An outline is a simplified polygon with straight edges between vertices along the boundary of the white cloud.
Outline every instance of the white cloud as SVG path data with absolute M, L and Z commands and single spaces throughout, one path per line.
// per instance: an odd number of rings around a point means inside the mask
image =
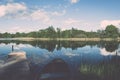
M 79 23 L 81 22 L 81 21 L 74 19 L 70 18 L 67 20 L 65 20 L 65 24 L 68 25 Z
M 61 23 L 60 22 L 57 24 L 61 24 L 61 27 L 62 30 L 71 29 L 72 27 L 77 28 L 79 28 L 81 23 L 83 22 L 81 21 L 76 19 L 68 18 L 69 19 L 61 20 Z
M 51 25 L 53 21 L 54 18 L 51 17 L 53 17 L 51 13 L 52 12 L 48 12 L 42 9 L 32 9 L 32 10 L 27 7 L 24 3 L 8 3 L 5 5 L 0 5 L 0 17 L 3 21 L 3 18 L 5 21 L 7 17 L 8 21 L 9 19 L 10 24 L 6 24 L 5 22 L 1 22 L 3 23 L 0 25 L 4 26 L 4 29 L 0 30 L 2 33 L 6 32 L 6 31 L 11 33 L 20 32 L 28 32 L 33 31 L 41 28 L 38 26 L 42 26 L 42 28 L 45 28 Z M 16 21 L 16 23 L 12 23 L 15 21 Z M 27 23 L 24 23 L 25 22 Z M 32 23 L 29 23 L 30 22 Z M 5 28 L 6 27 L 8 28 Z
M 120 20 L 105 20 L 101 21 L 101 26 L 104 30 L 105 29 L 107 25 L 112 25 L 110 24 L 117 26 L 115 27 L 120 27 Z
M 13 14 L 17 13 L 21 11 L 25 11 L 27 8 L 24 3 L 8 3 L 5 5 L 0 5 L 0 17 L 1 17 L 5 16 L 9 14 Z
M 62 21 L 57 24 L 61 24 L 60 27 L 62 30 L 70 29 L 74 27 L 74 28 L 87 31 L 95 31 L 100 28 L 95 26 L 100 24 L 95 24 L 94 22 L 90 22 L 78 19 L 71 18 L 67 18 L 69 19 L 61 20 Z
M 77 19 L 69 18 L 64 18 L 66 13 L 66 10 L 59 11 L 55 11 L 51 12 L 52 11 L 46 11 L 43 7 L 43 9 L 36 7 L 38 8 L 29 9 L 31 8 L 27 7 L 24 3 L 15 3 L 11 2 L 13 3 L 9 3 L 5 5 L 0 5 L 0 18 L 2 17 L 6 17 L 7 15 L 7 19 L 8 17 L 10 21 L 11 19 L 11 23 L 7 25 L 8 24 L 4 23 L 3 26 L 5 26 L 9 29 L 1 30 L 3 33 L 3 31 L 5 32 L 7 31 L 11 33 L 20 32 L 27 32 L 36 30 L 41 29 L 43 29 L 51 25 L 56 26 L 54 27 L 59 27 L 63 30 L 67 29 L 71 29 L 72 27 L 83 30 L 88 30 L 88 31 L 93 29 L 92 24 L 85 22 L 87 21 L 82 21 Z M 72 0 L 72 3 L 74 3 L 78 2 L 78 0 Z M 16 24 L 10 24 L 15 21 L 16 21 Z M 63 18 L 60 17 L 63 16 Z M 25 26 L 26 28 L 23 27 Z M 24 23 L 25 22 L 27 23 Z
M 41 9 L 32 9 L 32 10 L 27 7 L 24 3 L 15 3 L 11 2 L 13 3 L 8 3 L 5 5 L 0 5 L 0 17 L 6 17 L 10 19 L 21 19 L 25 20 L 26 19 L 30 20 L 30 19 L 35 21 L 35 20 L 45 23 L 50 23 L 50 17 L 48 12 Z
M 14 0 L 7 0 L 7 2 L 14 2 Z
M 33 12 L 30 14 L 30 15 L 33 20 L 37 20 L 41 21 L 45 23 L 50 21 L 50 19 L 47 12 L 43 10 L 37 10 Z
M 50 13 L 54 16 L 62 16 L 66 14 L 66 10 L 61 11 L 63 12 L 58 12 L 56 11 L 52 13 Z
M 5 6 L 1 5 L 3 6 L 0 6 L 0 17 L 4 16 L 6 13 L 6 11 Z
M 7 30 L 2 30 L 2 32 L 6 32 L 6 31 L 10 33 L 22 32 L 26 32 L 26 33 L 34 30 L 32 29 L 28 29 L 27 27 L 25 28 L 20 27 L 22 26 L 17 27 L 19 26 L 15 26 L 15 27 L 5 29 Z
M 80 0 L 71 0 L 71 4 L 72 2 L 73 4 L 78 2 Z
M 62 30 L 71 29 L 73 27 L 78 29 L 82 23 L 82 21 L 76 19 L 70 18 L 63 20 L 61 24 L 62 24 L 61 28 Z
M 81 24 L 83 28 L 83 26 L 85 23 L 86 22 L 76 19 L 70 18 L 63 21 L 63 30 L 67 29 L 71 29 L 72 27 L 77 28 L 77 29 L 81 27 Z

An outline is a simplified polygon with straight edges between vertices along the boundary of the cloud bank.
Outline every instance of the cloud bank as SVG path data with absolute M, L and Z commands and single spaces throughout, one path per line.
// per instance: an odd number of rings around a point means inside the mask
M 119 28 L 120 26 L 120 20 L 104 20 L 102 21 L 101 22 L 101 28 L 105 29 L 107 27 L 105 26 L 112 25 L 113 25 Z
M 71 0 L 71 3 L 74 4 L 80 1 L 78 0 Z
M 26 9 L 27 11 L 27 6 L 26 8 L 25 4 L 21 3 L 8 3 L 5 5 L 0 5 L 0 17 L 3 17 L 7 15 L 11 15 L 14 14 L 25 11 Z

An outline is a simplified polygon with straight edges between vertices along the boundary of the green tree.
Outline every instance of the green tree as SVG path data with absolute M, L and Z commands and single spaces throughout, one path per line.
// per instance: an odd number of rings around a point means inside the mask
M 105 30 L 106 37 L 117 38 L 119 35 L 118 28 L 115 27 L 117 26 L 112 25 L 108 25 Z
M 59 28 L 57 28 L 57 37 L 60 38 L 61 38 L 61 29 Z
M 48 27 L 47 29 L 45 29 L 46 32 L 46 36 L 49 38 L 56 38 L 56 32 L 53 26 Z
M 11 38 L 11 34 L 6 32 L 4 33 L 3 34 L 3 38 Z
M 27 37 L 32 37 L 37 38 L 38 36 L 36 31 L 32 31 L 34 32 L 29 32 L 27 35 Z
M 97 33 L 100 38 L 104 38 L 105 36 L 105 30 L 97 30 Z

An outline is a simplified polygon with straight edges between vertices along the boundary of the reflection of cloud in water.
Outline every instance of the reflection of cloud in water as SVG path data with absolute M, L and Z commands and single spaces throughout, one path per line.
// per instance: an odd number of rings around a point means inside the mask
M 18 44 L 20 45 L 16 45 L 20 48 L 29 48 L 34 47 L 28 44 L 23 45 L 25 44 Z
M 7 44 L 1 43 L 0 46 L 5 46 Z
M 29 56 L 30 62 L 33 62 L 35 64 L 42 63 L 46 61 L 46 59 L 47 61 L 49 57 L 50 58 L 51 53 L 47 52 L 48 53 L 43 53 L 42 55 L 40 54 L 32 53 L 30 57 Z
M 27 44 L 18 44 L 14 43 L 6 44 L 2 43 L 1 42 L 0 47 L 3 47 L 0 49 L 4 49 L 2 48 L 7 47 L 12 48 L 13 45 L 14 49 L 15 50 L 20 50 L 22 48 L 32 48 L 34 46 Z
M 63 54 L 69 57 L 79 56 L 80 55 L 75 53 L 69 52 L 65 52 L 67 53 Z
M 11 43 L 8 45 L 16 45 L 16 43 Z
M 16 50 L 20 50 L 22 48 L 31 48 L 34 47 L 28 44 L 21 44 L 17 45 L 15 44 L 11 44 L 14 45 L 14 49 Z
M 115 50 L 114 52 L 109 52 L 105 50 L 107 49 L 103 48 L 101 49 L 100 50 L 100 54 L 104 56 L 107 56 L 112 55 L 110 56 L 115 55 L 116 55 L 116 54 Z
M 62 48 L 62 54 L 67 56 L 70 57 L 79 56 L 79 54 L 78 54 L 71 49 L 69 48 L 65 49 L 67 48 Z

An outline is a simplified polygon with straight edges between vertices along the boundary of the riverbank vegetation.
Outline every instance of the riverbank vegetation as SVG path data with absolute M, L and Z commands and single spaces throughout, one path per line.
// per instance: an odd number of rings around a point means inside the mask
M 21 38 L 19 37 L 26 38 L 26 37 L 33 38 L 48 38 L 53 39 L 62 38 L 60 39 L 67 38 L 74 38 L 72 39 L 77 38 L 75 39 L 79 38 L 83 38 L 84 39 L 89 38 L 93 38 L 98 40 L 100 38 L 115 38 L 113 39 L 118 38 L 120 37 L 120 33 L 118 28 L 116 26 L 112 25 L 108 25 L 105 30 L 97 30 L 96 32 L 90 31 L 92 32 L 88 32 L 81 30 L 79 30 L 74 28 L 67 30 L 63 30 L 63 31 L 59 28 L 56 29 L 52 26 L 49 27 L 45 29 L 37 30 L 39 31 L 34 31 L 27 33 L 16 32 L 15 34 L 9 33 L 5 32 L 7 33 L 0 33 L 0 38 Z

